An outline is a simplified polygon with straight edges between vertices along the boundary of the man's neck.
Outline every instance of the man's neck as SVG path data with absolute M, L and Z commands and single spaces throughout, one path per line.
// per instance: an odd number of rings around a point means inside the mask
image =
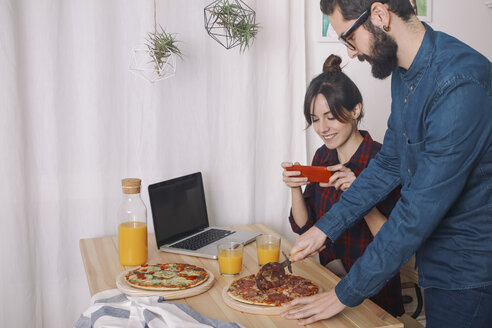
M 392 36 L 395 40 L 398 46 L 397 54 L 398 62 L 398 66 L 408 70 L 416 56 L 421 45 L 426 31 L 425 26 L 414 16 L 408 21 L 404 21 L 398 18 L 394 19 L 391 26 L 392 32 Z

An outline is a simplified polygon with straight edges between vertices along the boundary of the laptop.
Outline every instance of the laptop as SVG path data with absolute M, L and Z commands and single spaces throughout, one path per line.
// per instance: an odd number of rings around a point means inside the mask
M 216 227 L 210 227 L 207 212 L 201 172 L 199 172 L 149 185 L 148 189 L 157 246 L 160 251 L 217 259 L 217 244 L 234 241 L 245 245 L 255 240 L 260 233 L 244 230 L 238 230 Z

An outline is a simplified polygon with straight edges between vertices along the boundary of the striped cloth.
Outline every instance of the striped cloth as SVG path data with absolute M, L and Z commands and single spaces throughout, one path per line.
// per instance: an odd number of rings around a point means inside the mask
M 224 322 L 207 317 L 197 312 L 185 304 L 165 301 L 162 297 L 133 297 L 125 295 L 116 289 L 111 289 L 95 294 L 91 299 L 91 305 L 80 317 L 73 327 L 78 328 L 126 327 L 131 328 L 202 328 L 208 327 L 227 328 L 244 328 L 241 325 L 230 322 Z

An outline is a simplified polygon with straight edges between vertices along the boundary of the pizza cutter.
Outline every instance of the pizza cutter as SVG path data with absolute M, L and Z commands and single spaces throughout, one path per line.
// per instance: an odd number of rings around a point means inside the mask
M 288 267 L 289 272 L 292 273 L 292 268 L 291 264 L 292 262 L 287 255 L 283 251 L 282 253 L 286 259 L 282 263 L 276 262 L 270 262 L 262 266 L 256 275 L 256 284 L 259 289 L 263 291 L 267 289 L 278 287 L 282 285 L 285 279 L 285 267 Z

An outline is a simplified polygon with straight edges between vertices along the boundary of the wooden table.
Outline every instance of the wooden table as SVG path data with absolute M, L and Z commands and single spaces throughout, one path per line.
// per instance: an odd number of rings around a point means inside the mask
M 284 328 L 298 327 L 296 320 L 286 320 L 279 316 L 254 315 L 240 312 L 229 307 L 224 303 L 221 294 L 224 287 L 232 282 L 234 278 L 220 276 L 218 269 L 218 264 L 216 260 L 166 253 L 157 250 L 154 234 L 149 234 L 149 263 L 182 262 L 194 264 L 210 270 L 214 275 L 216 280 L 214 286 L 206 292 L 197 296 L 172 301 L 185 303 L 197 311 L 215 319 L 240 323 L 246 327 L 280 327 Z M 120 272 L 130 269 L 119 264 L 117 247 L 118 243 L 117 236 L 110 236 L 80 240 L 80 248 L 91 295 L 107 289 L 116 289 L 115 279 Z M 347 308 L 335 317 L 307 326 L 315 327 L 403 327 L 402 323 L 369 300 L 354 308 Z M 320 283 L 325 290 L 333 288 L 340 279 L 313 259 L 306 259 L 293 265 L 294 273 Z M 258 268 L 255 244 L 254 242 L 244 247 L 243 268 L 241 276 L 256 273 Z M 254 224 L 245 226 L 237 226 L 233 228 L 253 230 L 266 234 L 278 235 L 282 238 L 281 245 L 284 252 L 288 253 L 292 246 L 290 242 L 263 224 Z

